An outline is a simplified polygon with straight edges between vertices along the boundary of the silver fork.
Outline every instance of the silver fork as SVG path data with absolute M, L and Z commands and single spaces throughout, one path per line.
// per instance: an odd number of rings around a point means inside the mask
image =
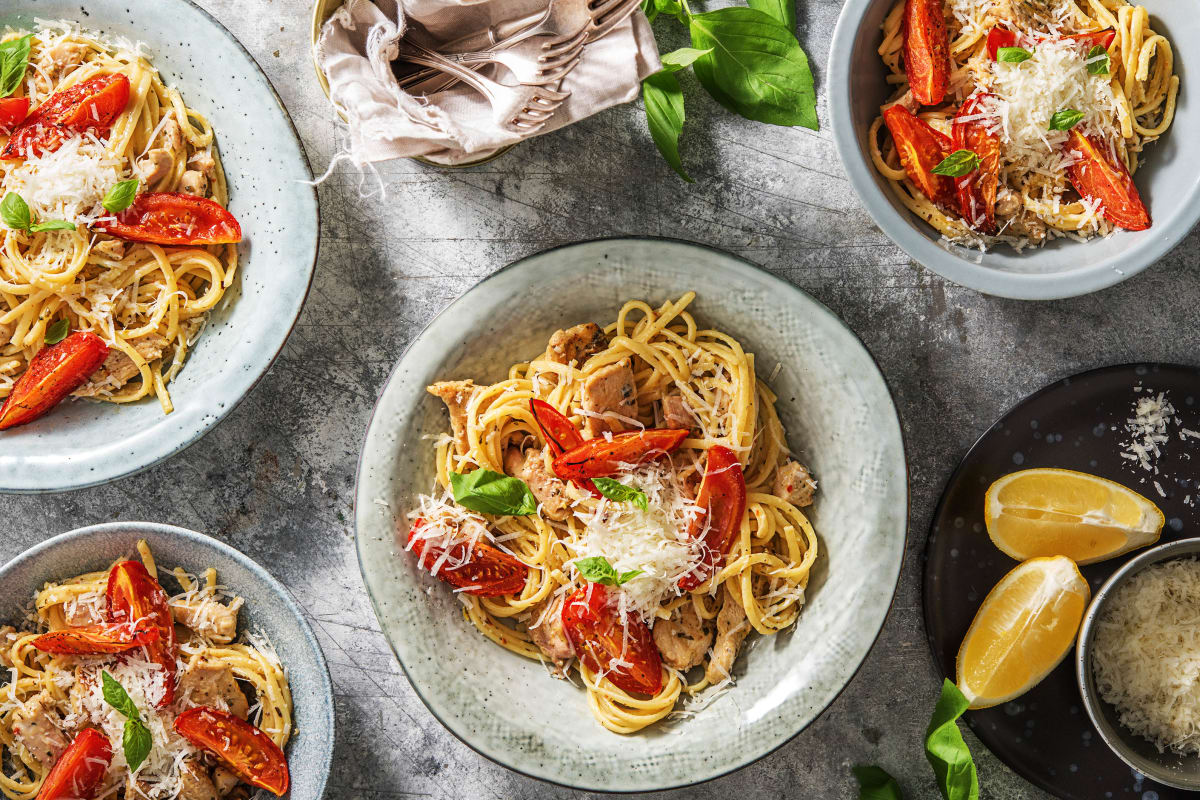
M 504 50 L 444 54 L 448 60 L 475 69 L 490 63 L 499 63 L 514 75 L 518 83 L 526 85 L 549 85 L 557 83 L 579 63 L 584 42 L 580 35 L 570 47 L 563 46 L 550 50 L 544 50 L 537 42 L 525 41 Z M 400 87 L 411 93 L 424 93 L 422 86 L 425 82 L 420 74 L 405 77 L 400 82 Z
M 559 106 L 570 96 L 570 92 L 558 92 L 543 86 L 523 86 L 509 87 L 478 74 L 467 67 L 452 61 L 440 54 L 411 43 L 402 43 L 401 56 L 410 62 L 444 72 L 467 84 L 483 95 L 491 103 L 495 124 L 526 134 L 534 134 L 543 127 Z
M 510 46 L 533 37 L 550 37 L 544 46 L 553 46 L 573 39 L 585 28 L 593 24 L 594 16 L 591 7 L 592 2 L 622 2 L 622 0 L 549 0 L 546 10 L 542 13 L 515 20 L 500 22 L 484 31 L 471 34 L 438 48 L 444 52 L 461 52 L 491 50 Z

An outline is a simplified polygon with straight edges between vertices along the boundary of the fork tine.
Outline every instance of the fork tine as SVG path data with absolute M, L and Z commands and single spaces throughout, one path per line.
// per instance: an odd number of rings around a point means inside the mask
M 589 4 L 589 10 L 594 21 L 598 23 L 604 15 L 630 1 L 631 0 L 592 0 Z
M 570 61 L 579 56 L 585 43 L 581 40 L 575 47 L 551 54 L 544 54 L 539 56 L 537 60 L 540 68 L 544 70 L 554 68 Z
M 639 4 L 636 0 L 609 0 L 609 5 L 617 4 L 615 8 L 609 8 L 605 14 L 599 16 L 593 15 L 593 26 L 588 33 L 588 41 L 593 41 L 605 35 L 630 16 Z
M 585 26 L 578 32 L 570 36 L 549 40 L 542 45 L 542 51 L 548 55 L 556 55 L 582 45 L 586 43 L 589 37 L 591 26 Z
M 575 68 L 582 57 L 576 56 L 573 60 L 555 70 L 548 72 L 543 71 L 542 78 L 548 83 L 552 83 L 563 78 Z

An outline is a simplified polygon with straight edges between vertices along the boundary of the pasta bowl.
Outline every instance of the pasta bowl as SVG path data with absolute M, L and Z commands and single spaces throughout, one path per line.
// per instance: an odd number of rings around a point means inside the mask
M 85 527 L 52 537 L 9 560 L 0 569 L 0 623 L 17 624 L 35 593 L 47 582 L 59 581 L 88 572 L 107 569 L 116 559 L 137 557 L 136 542 L 145 538 L 162 573 L 179 565 L 194 575 L 211 566 L 216 569 L 221 583 L 246 600 L 239 614 L 239 631 L 248 630 L 263 634 L 274 647 L 286 671 L 292 695 L 294 731 L 285 749 L 289 764 L 291 800 L 321 800 L 331 763 L 334 738 L 333 699 L 329 674 L 322 652 L 305 617 L 290 593 L 258 564 L 228 545 L 200 533 L 160 523 L 136 522 L 114 522 Z
M 68 19 L 90 29 L 144 44 L 150 61 L 189 104 L 211 122 L 230 188 L 230 208 L 243 230 L 237 277 L 211 315 L 179 375 L 169 385 L 175 410 L 167 415 L 153 398 L 123 405 L 69 399 L 35 422 L 0 433 L 0 492 L 51 492 L 101 484 L 152 466 L 192 444 L 232 412 L 270 367 L 299 315 L 313 275 L 318 246 L 318 206 L 305 153 L 286 111 L 263 72 L 239 42 L 209 14 L 189 0 L 91 0 L 87 3 L 46 0 L 24 7 L 10 6 L 0 10 L 0 26 L 32 27 L 35 19 Z
M 534 255 L 491 275 L 448 307 L 415 339 L 395 368 L 377 404 L 362 450 L 356 492 L 356 539 L 361 569 L 383 630 L 417 693 L 437 719 L 470 747 L 507 767 L 538 778 L 586 790 L 649 791 L 696 783 L 745 766 L 781 746 L 815 720 L 850 680 L 870 649 L 887 615 L 899 573 L 907 525 L 907 477 L 900 425 L 886 383 L 863 345 L 829 310 L 793 286 L 732 255 L 690 243 L 657 239 L 612 239 L 575 244 Z M 583 690 L 568 682 L 552 680 L 543 666 L 497 647 L 466 622 L 452 592 L 417 567 L 396 540 L 418 495 L 434 486 L 435 457 L 429 438 L 445 428 L 445 409 L 424 388 L 435 380 L 455 378 L 495 381 L 507 376 L 509 364 L 540 354 L 553 331 L 587 321 L 609 322 L 628 299 L 642 299 L 656 306 L 691 290 L 698 293 L 690 308 L 700 325 L 717 328 L 740 340 L 780 399 L 777 406 L 791 449 L 820 479 L 819 499 L 811 515 L 822 549 L 796 627 L 755 643 L 734 665 L 735 687 L 684 719 L 666 720 L 627 737 L 610 733 L 591 716 Z
M 1189 7 L 1166 0 L 1144 0 L 1154 27 L 1175 44 L 1175 69 L 1181 82 L 1174 124 L 1161 138 L 1144 150 L 1145 161 L 1134 178 L 1153 219 L 1152 227 L 1142 232 L 1118 231 L 1110 237 L 1080 242 L 1061 237 L 1042 248 L 1017 252 L 1004 245 L 983 253 L 940 241 L 941 234 L 903 206 L 871 162 L 868 129 L 893 89 L 884 81 L 887 71 L 876 51 L 882 41 L 881 26 L 895 0 L 848 0 L 840 14 L 831 44 L 828 79 L 833 138 L 848 179 L 876 225 L 914 260 L 955 283 L 989 294 L 1017 299 L 1046 300 L 1087 294 L 1115 284 L 1153 265 L 1175 247 L 1200 220 L 1200 173 L 1191 166 L 1200 162 L 1200 138 L 1190 134 L 1200 122 L 1200 105 L 1191 97 L 1194 75 L 1188 73 L 1188 43 L 1200 38 L 1200 17 Z

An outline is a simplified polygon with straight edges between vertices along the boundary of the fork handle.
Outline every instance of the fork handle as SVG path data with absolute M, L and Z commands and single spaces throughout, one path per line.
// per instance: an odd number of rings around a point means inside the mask
M 466 52 L 490 49 L 534 25 L 542 19 L 543 13 L 534 14 L 515 20 L 502 21 L 481 32 L 477 32 L 445 44 L 438 49 L 444 52 Z

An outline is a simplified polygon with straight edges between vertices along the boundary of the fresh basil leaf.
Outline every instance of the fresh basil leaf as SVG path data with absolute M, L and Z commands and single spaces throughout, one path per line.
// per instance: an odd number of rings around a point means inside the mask
M 744 7 L 730 7 L 690 16 L 688 20 L 693 48 L 713 51 L 695 60 L 693 67 L 698 79 L 711 96 L 728 109 L 749 119 L 784 126 L 800 125 L 817 131 L 816 98 L 808 60 L 791 30 L 761 10 Z
M 649 76 L 642 82 L 643 96 L 648 129 L 657 148 L 667 162 L 680 177 L 690 183 L 695 182 L 684 169 L 679 152 L 679 138 L 682 132 L 685 117 L 683 93 L 674 74 L 664 71 Z
M 20 85 L 23 79 L 27 68 L 32 38 L 32 34 L 28 34 L 23 37 L 0 43 L 0 97 L 6 97 L 12 94 Z
M 594 556 L 579 559 L 573 563 L 576 569 L 584 579 L 590 582 L 613 586 L 621 586 L 644 571 L 636 570 L 619 573 L 603 556 Z
M 1069 130 L 1083 120 L 1084 114 L 1074 109 L 1066 108 L 1058 111 L 1053 114 L 1048 125 L 1050 130 L 1063 131 Z
M 32 222 L 30 209 L 22 197 L 16 193 L 10 192 L 0 202 L 0 218 L 7 227 L 14 230 L 28 231 L 31 226 Z
M 1087 70 L 1090 75 L 1110 75 L 1110 59 L 1105 48 L 1099 45 L 1095 45 L 1087 52 L 1086 66 Z
M 70 330 L 70 323 L 68 319 L 64 318 L 56 321 L 47 327 L 46 333 L 44 339 L 45 344 L 50 345 L 56 344 L 65 339 Z
M 33 224 L 29 228 L 30 232 L 36 233 L 40 232 L 58 230 L 74 230 L 77 225 L 63 220 L 49 220 Z
M 677 72 L 690 66 L 700 57 L 710 53 L 711 49 L 703 50 L 687 47 L 683 47 L 662 55 L 660 59 L 664 71 L 672 73 Z
M 643 574 L 643 570 L 639 569 L 620 573 L 617 579 L 617 586 L 622 585 L 638 575 Z
M 860 789 L 859 800 L 904 800 L 903 794 L 896 780 L 888 773 L 880 767 L 871 765 L 872 766 L 854 766 L 852 770 L 859 784 Z
M 970 752 L 957 725 L 956 721 L 969 706 L 969 702 L 955 684 L 945 679 L 940 697 L 926 732 L 925 746 L 926 754 L 935 774 L 939 790 L 945 800 L 978 800 L 980 791 L 977 770 Z
M 982 159 L 970 149 L 960 149 L 947 156 L 931 170 L 934 174 L 952 177 L 961 177 L 979 168 Z
M 152 748 L 152 738 L 149 730 L 140 720 L 132 719 L 126 719 L 123 732 L 122 744 L 125 758 L 131 772 L 136 771 L 148 756 Z
M 623 484 L 613 479 L 601 477 L 593 479 L 593 483 L 599 492 L 608 499 L 619 502 L 628 502 L 633 504 L 644 511 L 648 511 L 648 501 L 645 492 L 641 489 Z
M 648 21 L 652 23 L 658 14 L 655 0 L 641 0 L 640 9 L 647 18 Z
M 117 183 L 109 189 L 101 203 L 105 209 L 113 213 L 118 213 L 125 210 L 132 204 L 137 192 L 139 182 L 136 178 Z
M 794 0 L 748 0 L 748 5 L 752 8 L 762 11 L 780 22 L 790 31 L 796 31 L 796 13 Z
M 122 685 L 105 670 L 102 674 L 102 691 L 105 701 L 129 719 L 140 721 L 140 713 Z
M 478 469 L 466 474 L 450 473 L 450 481 L 455 500 L 465 508 L 482 513 L 509 516 L 520 516 L 536 514 L 537 502 L 528 486 L 521 480 L 485 469 Z
M 1033 55 L 1031 51 L 1021 47 L 999 47 L 996 54 L 997 61 L 1007 63 L 1020 63 L 1031 59 Z

